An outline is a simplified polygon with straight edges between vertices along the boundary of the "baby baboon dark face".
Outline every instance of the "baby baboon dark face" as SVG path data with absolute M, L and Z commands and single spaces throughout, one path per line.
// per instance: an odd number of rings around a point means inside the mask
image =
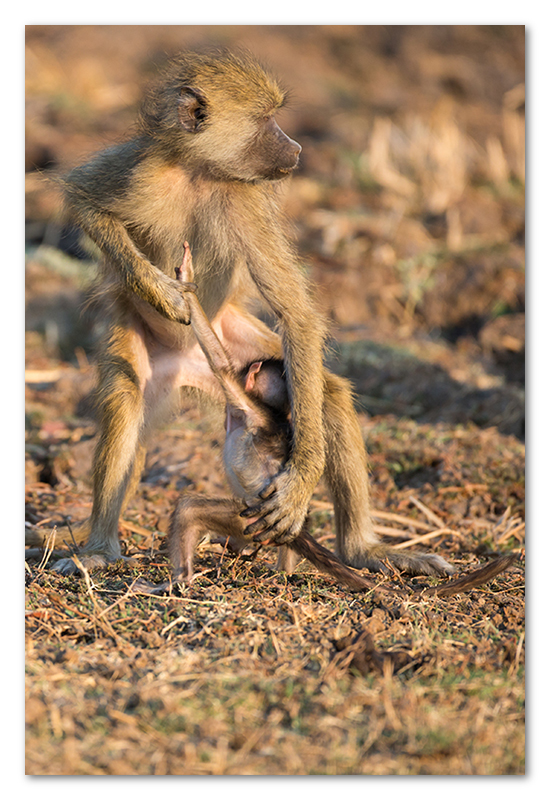
M 281 470 L 288 457 L 290 450 L 291 433 L 288 419 L 289 403 L 283 364 L 279 360 L 252 363 L 242 377 L 245 390 L 257 402 L 253 407 L 254 415 L 249 415 L 246 411 L 228 406 L 224 460 L 226 472 L 234 494 L 250 502 L 257 498 Z

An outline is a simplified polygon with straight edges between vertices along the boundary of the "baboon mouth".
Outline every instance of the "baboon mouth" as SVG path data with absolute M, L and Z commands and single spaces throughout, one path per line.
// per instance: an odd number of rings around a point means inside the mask
M 293 165 L 295 166 L 289 167 L 285 167 L 287 168 L 280 167 L 278 171 L 280 176 L 282 177 L 290 174 L 295 170 L 298 165 L 298 164 Z

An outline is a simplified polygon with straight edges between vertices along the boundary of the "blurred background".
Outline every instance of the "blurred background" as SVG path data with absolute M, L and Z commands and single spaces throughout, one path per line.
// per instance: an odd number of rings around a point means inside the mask
M 86 160 L 93 152 L 131 136 L 142 89 L 176 51 L 208 45 L 247 47 L 272 69 L 290 93 L 291 101 L 280 117 L 281 126 L 303 146 L 300 168 L 286 186 L 285 201 L 305 267 L 314 282 L 317 300 L 331 322 L 330 362 L 333 369 L 353 379 L 360 409 L 372 416 L 393 416 L 422 423 L 475 426 L 522 439 L 524 435 L 525 181 L 525 31 L 523 26 L 26 26 L 26 341 L 29 414 L 42 403 L 78 403 L 84 391 L 57 379 L 76 374 L 84 378 L 102 320 L 80 311 L 95 265 L 79 244 L 79 232 L 63 221 L 59 194 L 50 177 Z

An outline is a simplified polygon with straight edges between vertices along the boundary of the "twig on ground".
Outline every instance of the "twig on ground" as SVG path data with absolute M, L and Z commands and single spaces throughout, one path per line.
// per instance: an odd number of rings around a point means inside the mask
M 437 514 L 436 514 L 417 498 L 413 495 L 409 495 L 409 500 L 430 520 L 439 528 L 444 528 L 445 524 Z
M 38 566 L 39 571 L 44 569 L 54 550 L 55 540 L 56 536 L 57 526 L 54 526 L 48 536 L 45 545 L 42 559 Z
M 422 543 L 436 537 L 444 535 L 454 535 L 464 540 L 464 535 L 450 528 L 438 528 L 437 530 L 433 530 L 429 533 L 418 536 L 401 543 L 394 545 L 395 549 L 402 549 Z

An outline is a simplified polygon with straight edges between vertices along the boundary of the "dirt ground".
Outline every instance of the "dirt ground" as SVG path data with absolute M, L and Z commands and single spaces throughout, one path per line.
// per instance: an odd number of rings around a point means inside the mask
M 119 525 L 124 549 L 138 559 L 83 578 L 61 577 L 48 570 L 47 552 L 26 552 L 26 773 L 34 775 L 296 775 L 309 774 L 500 775 L 525 773 L 524 688 L 525 401 L 524 30 L 522 26 L 29 26 L 26 40 L 26 532 L 70 543 L 70 526 L 86 518 L 91 508 L 90 466 L 94 442 L 94 346 L 102 330 L 101 314 L 82 310 L 96 267 L 76 232 L 62 217 L 58 192 L 49 177 L 130 134 L 142 87 L 177 50 L 211 44 L 244 46 L 260 55 L 291 91 L 292 103 L 282 116 L 283 128 L 304 147 L 300 169 L 289 182 L 285 202 L 304 264 L 332 328 L 327 363 L 353 381 L 371 467 L 376 529 L 392 543 L 438 551 L 465 574 L 500 554 L 517 553 L 517 562 L 494 580 L 455 597 L 413 596 L 413 591 L 441 583 L 430 579 L 385 575 L 372 593 L 352 594 L 304 563 L 292 577 L 275 571 L 275 553 L 263 550 L 253 561 L 232 558 L 219 546 L 203 547 L 197 559 L 198 580 L 170 597 L 133 594 L 135 578 L 159 582 L 170 574 L 163 543 L 172 507 L 182 491 L 228 495 L 220 461 L 221 421 L 215 410 L 186 407 L 155 438 L 138 492 Z M 332 506 L 322 483 L 311 502 L 312 533 L 331 549 L 334 545 Z M 389 587 L 410 589 L 410 599 L 384 590 Z

